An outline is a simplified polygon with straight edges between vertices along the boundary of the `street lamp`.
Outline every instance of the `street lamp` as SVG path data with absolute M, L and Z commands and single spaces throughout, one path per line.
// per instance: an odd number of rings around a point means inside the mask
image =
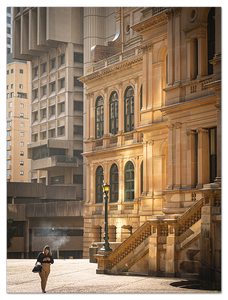
M 109 240 L 108 231 L 108 192 L 110 188 L 110 184 L 109 186 L 107 183 L 103 185 L 103 190 L 105 202 L 105 223 L 104 234 L 104 238 L 105 244 L 104 242 L 102 249 L 101 247 L 100 251 L 112 251 L 112 249 L 110 248 L 108 240 Z

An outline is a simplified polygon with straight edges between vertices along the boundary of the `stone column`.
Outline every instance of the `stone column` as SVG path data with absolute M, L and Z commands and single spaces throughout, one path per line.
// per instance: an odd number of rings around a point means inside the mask
M 118 110 L 119 114 L 118 119 L 119 125 L 118 140 L 117 145 L 120 146 L 124 144 L 124 138 L 122 134 L 124 133 L 124 98 L 122 94 L 122 82 L 118 84 L 119 93 L 118 96 L 119 100 L 118 101 Z
M 172 85 L 174 80 L 174 75 L 173 64 L 174 66 L 173 57 L 173 13 L 172 9 L 168 9 L 168 11 L 166 12 L 168 20 L 168 32 L 167 36 L 168 40 L 168 85 Z
M 143 162 L 144 160 L 143 169 L 143 195 L 146 196 L 148 191 L 148 180 L 147 167 L 148 169 L 147 162 L 147 146 L 148 142 L 143 142 Z
M 135 84 L 134 99 L 134 110 L 135 126 L 133 127 L 137 128 L 139 125 L 139 120 L 140 104 L 139 89 L 138 87 L 139 79 L 138 77 L 134 79 Z
M 153 140 L 149 140 L 147 146 L 147 157 L 146 162 L 147 168 L 148 186 L 148 191 L 147 195 L 152 196 L 153 192 L 153 146 L 154 142 Z
M 190 38 L 186 40 L 187 44 L 187 80 L 189 81 L 196 78 L 197 74 L 197 65 L 196 54 L 197 56 L 196 49 L 196 39 L 194 38 Z
M 188 130 L 187 133 L 187 188 L 192 188 L 196 186 L 197 182 L 196 183 L 197 177 L 197 162 L 196 157 L 197 159 L 196 150 L 196 132 L 192 130 Z
M 94 98 L 94 93 L 91 93 L 90 96 L 90 117 L 88 114 L 88 116 L 90 119 L 90 138 L 95 138 L 95 109 L 94 111 L 95 107 Z
M 119 159 L 119 197 L 118 202 L 121 203 L 124 201 L 124 176 L 123 163 L 123 159 L 121 159 L 123 158 Z
M 90 167 L 90 163 L 88 163 L 86 164 L 87 174 L 86 186 L 87 194 L 86 203 L 89 203 L 90 201 L 90 182 L 91 176 L 90 172 L 91 168 Z
M 202 188 L 204 183 L 209 183 L 210 179 L 209 157 L 209 131 L 205 129 L 201 128 L 199 128 L 198 130 L 197 128 L 198 138 L 198 182 L 196 187 L 198 188 Z
M 176 167 L 175 178 L 175 187 L 173 188 L 180 189 L 181 187 L 181 183 L 182 185 L 181 178 L 181 161 L 182 157 L 181 152 L 181 122 L 180 124 L 179 122 L 174 125 L 175 129 L 176 141 L 176 149 L 175 154 L 176 158 L 176 162 L 175 169 Z
M 172 189 L 173 187 L 174 180 L 173 175 L 174 171 L 173 173 L 173 124 L 169 125 L 167 125 L 168 131 L 168 184 L 167 189 Z
M 141 177 L 139 165 L 139 156 L 136 156 L 135 159 L 135 198 L 137 201 L 140 195 L 140 177 Z
M 90 108 L 90 94 L 86 94 L 87 101 L 86 104 L 86 113 L 87 111 L 86 118 L 86 139 L 89 139 L 90 137 L 90 114 L 89 116 Z
M 198 76 L 196 77 L 202 77 L 207 75 L 207 54 L 206 56 L 207 50 L 207 42 L 206 33 L 206 29 L 205 27 L 205 32 L 201 32 L 201 34 L 197 36 L 198 42 Z
M 106 87 L 104 90 L 104 136 L 108 134 L 109 132 L 109 114 L 108 99 L 107 94 L 108 90 Z
M 159 257 L 158 244 L 158 240 L 159 232 L 158 224 L 152 224 L 151 227 L 151 235 L 149 238 L 149 266 L 148 275 L 151 276 L 156 276 L 158 275 L 159 267 Z
M 165 275 L 167 277 L 175 277 L 175 273 L 177 272 L 177 264 L 176 255 L 177 257 L 176 250 L 176 224 L 168 224 L 168 234 L 166 242 L 166 256 Z
M 91 163 L 90 166 L 90 203 L 94 203 L 92 204 L 96 203 L 96 199 L 95 199 L 96 197 L 94 191 L 96 191 L 96 187 L 94 185 L 96 184 L 94 184 L 95 182 L 94 177 L 95 177 L 93 173 L 94 171 L 93 163 Z
M 147 107 L 148 90 L 148 83 L 147 79 L 148 69 L 148 58 L 147 53 L 148 51 L 146 47 L 143 47 L 143 91 L 142 106 L 142 110 L 145 110 Z
M 174 13 L 175 34 L 175 79 L 174 83 L 178 84 L 181 80 L 181 8 L 178 7 L 173 9 Z
M 220 88 L 215 90 L 217 94 L 217 102 L 216 106 L 217 110 L 217 175 L 215 181 L 215 182 L 220 183 L 221 183 L 221 85 Z

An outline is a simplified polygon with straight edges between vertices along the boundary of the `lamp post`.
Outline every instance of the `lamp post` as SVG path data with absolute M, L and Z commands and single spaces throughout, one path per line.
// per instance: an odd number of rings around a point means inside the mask
M 112 251 L 112 249 L 110 248 L 108 240 L 109 240 L 108 231 L 108 192 L 110 188 L 110 187 L 107 183 L 103 185 L 104 198 L 105 202 L 105 221 L 104 234 L 104 238 L 105 244 L 104 242 L 102 249 L 101 247 L 100 251 L 106 251 L 104 252 Z

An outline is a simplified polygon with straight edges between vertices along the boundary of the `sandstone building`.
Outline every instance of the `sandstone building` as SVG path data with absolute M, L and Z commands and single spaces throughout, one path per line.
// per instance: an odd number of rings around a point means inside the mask
M 181 276 L 187 273 L 199 276 L 204 281 L 219 281 L 219 271 L 212 274 L 213 270 L 202 263 L 206 263 L 220 271 L 221 265 L 221 212 L 220 208 L 221 168 L 221 8 L 202 7 L 164 8 L 140 8 L 126 7 L 116 9 L 116 39 L 101 45 L 95 45 L 91 50 L 92 65 L 87 68 L 87 73 L 79 80 L 86 84 L 86 132 L 85 149 L 83 156 L 87 158 L 87 194 L 84 217 L 84 257 L 88 257 L 89 244 L 102 241 L 102 233 L 104 229 L 104 206 L 102 194 L 102 184 L 107 182 L 110 186 L 108 210 L 109 216 L 108 221 L 110 242 L 124 242 L 108 256 L 98 256 L 98 272 L 138 272 L 158 276 Z

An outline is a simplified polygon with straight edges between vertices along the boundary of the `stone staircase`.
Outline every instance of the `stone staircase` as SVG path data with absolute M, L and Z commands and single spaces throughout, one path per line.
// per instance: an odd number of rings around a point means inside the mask
M 112 274 L 131 274 L 172 277 L 189 278 L 198 278 L 198 265 L 199 241 L 201 230 L 201 209 L 203 205 L 203 199 L 196 202 L 179 217 L 175 218 L 159 217 L 148 220 L 143 224 L 129 237 L 112 252 L 106 258 L 106 265 L 107 273 Z M 99 268 L 99 256 L 98 258 L 98 270 Z

